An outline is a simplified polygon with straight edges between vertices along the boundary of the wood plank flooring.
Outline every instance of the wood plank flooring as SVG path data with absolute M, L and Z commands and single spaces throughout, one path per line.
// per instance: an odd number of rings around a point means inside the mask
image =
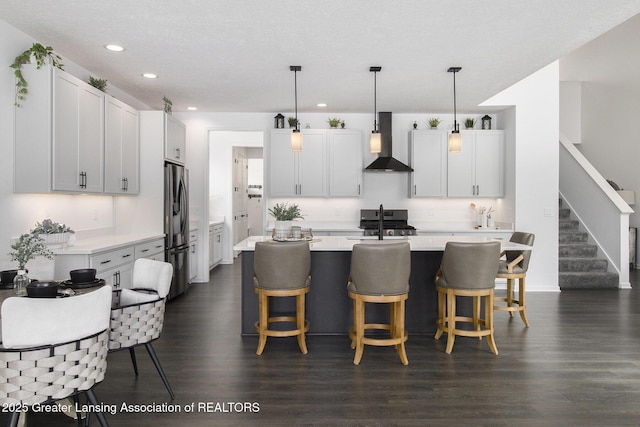
M 308 336 L 309 355 L 300 354 L 295 338 L 269 338 L 263 356 L 255 356 L 257 337 L 240 337 L 240 259 L 233 265 L 223 265 L 215 269 L 209 284 L 192 285 L 187 294 L 168 304 L 163 336 L 153 344 L 177 397 L 172 403 L 145 350 L 138 349 L 139 378 L 134 376 L 127 351 L 110 354 L 106 380 L 95 389 L 99 400 L 118 407 L 114 415 L 106 414 L 111 426 L 124 427 L 274 425 L 364 425 L 531 426 L 638 425 L 640 421 L 640 296 L 637 290 L 575 290 L 558 293 L 528 293 L 530 329 L 523 326 L 519 316 L 509 320 L 508 314 L 497 312 L 495 338 L 500 354 L 492 355 L 485 340 L 458 337 L 451 355 L 445 354 L 446 336 L 436 342 L 432 336 L 410 335 L 406 345 L 410 365 L 402 366 L 393 348 L 366 347 L 360 366 L 352 365 L 353 354 L 347 336 Z M 174 403 L 182 409 L 182 413 L 128 413 L 120 411 L 122 404 Z M 29 426 L 75 426 L 74 421 L 61 415 L 28 414 Z M 239 411 L 246 403 L 257 412 Z M 210 412 L 197 406 L 211 403 Z M 184 412 L 194 402 L 195 413 Z M 2 413 L 0 423 L 7 423 L 8 416 Z

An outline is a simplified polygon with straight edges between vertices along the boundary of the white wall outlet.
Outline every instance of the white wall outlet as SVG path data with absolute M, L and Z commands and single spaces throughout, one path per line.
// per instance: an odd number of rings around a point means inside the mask
M 340 217 L 342 215 L 342 211 L 341 208 L 336 208 L 334 212 L 334 214 L 336 217 Z
M 94 208 L 92 212 L 92 216 L 94 221 L 97 221 L 98 220 L 98 216 L 97 209 Z
M 434 216 L 435 214 L 434 209 L 430 208 L 429 210 L 428 208 L 427 215 L 430 216 Z
M 544 217 L 553 217 L 553 209 L 551 208 L 544 208 Z

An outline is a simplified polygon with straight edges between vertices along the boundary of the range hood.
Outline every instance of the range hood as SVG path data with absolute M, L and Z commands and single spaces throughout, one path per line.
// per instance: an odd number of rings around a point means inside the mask
M 365 171 L 398 172 L 413 172 L 412 168 L 392 157 L 392 112 L 378 112 L 378 118 L 379 128 L 381 135 L 381 151 L 379 154 L 377 159 L 364 169 Z

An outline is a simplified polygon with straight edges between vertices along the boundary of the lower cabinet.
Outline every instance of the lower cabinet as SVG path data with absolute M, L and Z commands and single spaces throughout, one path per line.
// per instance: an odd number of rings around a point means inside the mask
M 209 225 L 209 269 L 210 269 L 216 266 L 222 261 L 223 255 L 222 246 L 222 242 L 223 224 L 218 224 L 214 225 Z
M 147 258 L 161 261 L 165 261 L 164 252 L 164 237 L 141 243 L 127 245 L 116 249 L 88 254 L 55 254 L 55 280 L 69 280 L 69 270 L 85 268 L 96 268 L 96 278 L 105 280 L 106 284 L 111 285 L 114 289 L 129 288 L 133 287 L 133 269 L 135 260 L 139 258 Z
M 198 243 L 197 239 L 198 233 L 198 228 L 190 230 L 189 236 L 189 242 L 190 247 L 188 259 L 189 265 L 189 283 L 193 282 L 197 276 L 198 272 L 198 259 L 197 255 L 198 251 Z

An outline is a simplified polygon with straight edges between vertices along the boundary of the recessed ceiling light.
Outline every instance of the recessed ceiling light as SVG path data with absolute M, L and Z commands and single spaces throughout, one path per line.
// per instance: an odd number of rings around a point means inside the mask
M 106 49 L 113 52 L 121 52 L 125 50 L 125 48 L 121 46 L 113 44 L 108 44 L 104 46 L 105 48 Z
M 327 107 L 327 104 L 325 103 L 319 103 L 318 102 L 317 107 Z
M 154 79 L 158 78 L 158 75 L 151 73 L 143 73 L 142 76 L 149 79 Z
M 187 110 L 191 111 L 195 111 L 199 109 L 197 107 L 189 106 L 191 107 L 187 107 Z

